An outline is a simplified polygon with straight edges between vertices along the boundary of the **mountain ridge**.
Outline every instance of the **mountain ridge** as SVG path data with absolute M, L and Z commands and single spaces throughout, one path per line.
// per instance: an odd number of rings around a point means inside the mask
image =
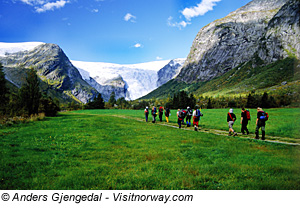
M 277 86 L 272 91 L 281 88 L 281 82 L 288 83 L 283 87 L 290 87 L 293 93 L 297 88 L 299 78 L 300 34 L 299 20 L 300 12 L 300 2 L 296 0 L 274 0 L 270 1 L 262 0 L 254 0 L 223 18 L 210 23 L 201 29 L 195 38 L 190 52 L 184 65 L 177 77 L 149 94 L 143 97 L 144 99 L 159 98 L 166 98 L 167 95 L 177 93 L 181 90 L 196 93 L 198 96 L 203 94 L 215 96 L 222 95 L 235 95 L 239 93 L 248 93 L 254 90 L 270 89 L 270 84 Z M 255 78 L 263 78 L 264 75 L 269 76 L 259 82 Z M 232 83 L 229 90 L 227 83 Z M 261 8 L 262 2 L 267 4 Z M 215 86 L 214 90 L 211 86 Z
M 298 1 L 292 0 L 274 0 L 270 1 L 262 0 L 254 0 L 243 7 L 231 13 L 225 17 L 214 21 L 201 29 L 194 40 L 189 54 L 183 68 L 177 77 L 178 80 L 190 83 L 194 81 L 206 81 L 218 76 L 222 75 L 242 63 L 247 62 L 253 58 L 255 54 L 259 52 L 261 40 L 266 36 L 268 24 L 272 19 L 284 5 L 284 3 L 289 4 L 293 2 L 298 5 Z M 268 63 L 274 62 L 271 58 L 276 56 L 269 56 Z M 294 43 L 289 46 L 297 46 Z M 260 57 L 263 58 L 262 53 L 260 53 Z M 288 45 L 285 49 L 290 49 Z M 280 54 L 281 58 L 284 54 Z M 280 58 L 276 57 L 276 61 Z M 265 4 L 267 6 L 261 6 Z

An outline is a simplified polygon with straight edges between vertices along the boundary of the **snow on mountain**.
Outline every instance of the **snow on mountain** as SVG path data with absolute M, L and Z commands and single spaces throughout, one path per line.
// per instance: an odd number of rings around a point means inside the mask
M 112 80 L 115 80 L 121 77 L 126 83 L 128 93 L 126 99 L 130 99 L 133 100 L 143 96 L 157 88 L 158 75 L 157 72 L 167 64 L 171 61 L 169 60 L 162 61 L 158 61 L 136 64 L 117 64 L 97 62 L 89 62 L 75 61 L 71 61 L 74 66 L 78 69 L 81 75 L 84 80 L 88 80 L 92 78 L 98 82 L 101 86 L 109 85 Z
M 41 42 L 31 42 L 13 43 L 8 43 L 0 42 L 0 57 L 5 57 L 5 55 L 14 53 L 22 51 L 29 51 L 42 44 L 45 44 Z
M 172 60 L 166 65 L 158 71 L 158 76 L 157 87 L 158 87 L 164 84 L 170 80 L 174 78 L 178 75 L 180 71 L 183 66 L 186 59 L 187 58 L 178 58 L 173 60 Z

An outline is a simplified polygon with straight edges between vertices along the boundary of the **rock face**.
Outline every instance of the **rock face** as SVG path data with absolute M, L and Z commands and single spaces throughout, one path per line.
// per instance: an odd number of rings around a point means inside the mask
M 188 83 L 200 81 L 208 81 L 215 77 L 219 76 L 236 67 L 242 63 L 247 62 L 258 56 L 267 63 L 273 62 L 291 55 L 295 56 L 299 59 L 300 48 L 299 33 L 299 0 L 254 0 L 243 7 L 231 13 L 224 18 L 215 21 L 202 28 L 197 35 L 194 41 L 186 61 L 177 79 Z
M 10 71 L 16 68 L 20 71 L 20 68 L 33 68 L 37 71 L 38 75 L 42 81 L 46 82 L 51 88 L 55 89 L 68 96 L 76 99 L 84 103 L 88 102 L 91 99 L 95 96 L 97 92 L 83 80 L 79 72 L 72 64 L 61 48 L 57 45 L 53 44 L 41 44 L 30 50 L 23 50 L 19 52 L 9 53 L 5 54 L 5 56 L 0 57 L 0 60 L 4 67 L 4 71 Z M 9 74 L 7 74 L 9 80 L 13 82 L 19 82 L 16 75 L 13 76 Z
M 164 84 L 170 80 L 176 77 L 179 73 L 186 59 L 182 58 L 178 58 L 178 59 L 171 60 L 168 64 L 158 71 L 158 76 L 157 87 L 158 87 Z

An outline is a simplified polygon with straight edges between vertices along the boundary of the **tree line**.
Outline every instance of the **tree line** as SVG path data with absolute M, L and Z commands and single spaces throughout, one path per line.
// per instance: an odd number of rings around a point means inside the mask
M 25 82 L 17 92 L 10 92 L 10 91 L 7 85 L 8 84 L 5 78 L 2 65 L 0 63 L 0 115 L 9 117 L 16 116 L 30 117 L 39 113 L 43 113 L 47 116 L 55 116 L 59 110 L 59 102 L 57 99 L 53 99 L 40 91 L 39 80 L 35 70 L 31 68 L 31 69 L 26 72 L 26 78 Z

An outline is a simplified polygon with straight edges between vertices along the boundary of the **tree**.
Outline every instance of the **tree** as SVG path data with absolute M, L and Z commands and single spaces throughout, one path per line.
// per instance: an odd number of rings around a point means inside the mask
M 263 108 L 269 108 L 269 104 L 268 93 L 264 92 L 264 93 L 261 99 L 260 106 Z
M 129 105 L 128 101 L 126 101 L 124 97 L 119 98 L 116 102 L 116 104 L 119 105 L 117 106 L 122 108 L 120 109 L 124 109 L 128 107 Z
M 113 91 L 110 96 L 110 98 L 108 102 L 111 106 L 115 106 L 113 105 L 116 104 L 116 99 L 115 92 Z
M 93 101 L 89 102 L 85 105 L 85 109 L 104 109 L 105 104 L 101 94 L 99 93 L 94 99 Z
M 255 108 L 259 105 L 256 103 L 258 103 L 255 97 L 250 93 L 247 98 L 247 102 L 246 107 L 251 108 Z
M 211 98 L 208 99 L 207 109 L 212 109 L 213 108 Z
M 59 105 L 54 101 L 53 101 L 51 97 L 47 97 L 46 95 L 42 95 L 44 96 L 40 99 L 39 112 L 45 113 L 46 116 L 50 116 L 51 117 L 56 116 L 58 111 L 60 110 Z
M 39 82 L 38 77 L 35 70 L 31 68 L 27 73 L 26 82 L 20 89 L 19 91 L 20 103 L 25 111 L 29 116 L 33 114 L 37 114 L 38 112 L 41 96 L 41 94 L 39 86 Z
M 0 113 L 4 114 L 8 100 L 7 94 L 9 91 L 7 87 L 6 86 L 6 81 L 4 72 L 2 70 L 3 68 L 1 62 L 0 65 Z

